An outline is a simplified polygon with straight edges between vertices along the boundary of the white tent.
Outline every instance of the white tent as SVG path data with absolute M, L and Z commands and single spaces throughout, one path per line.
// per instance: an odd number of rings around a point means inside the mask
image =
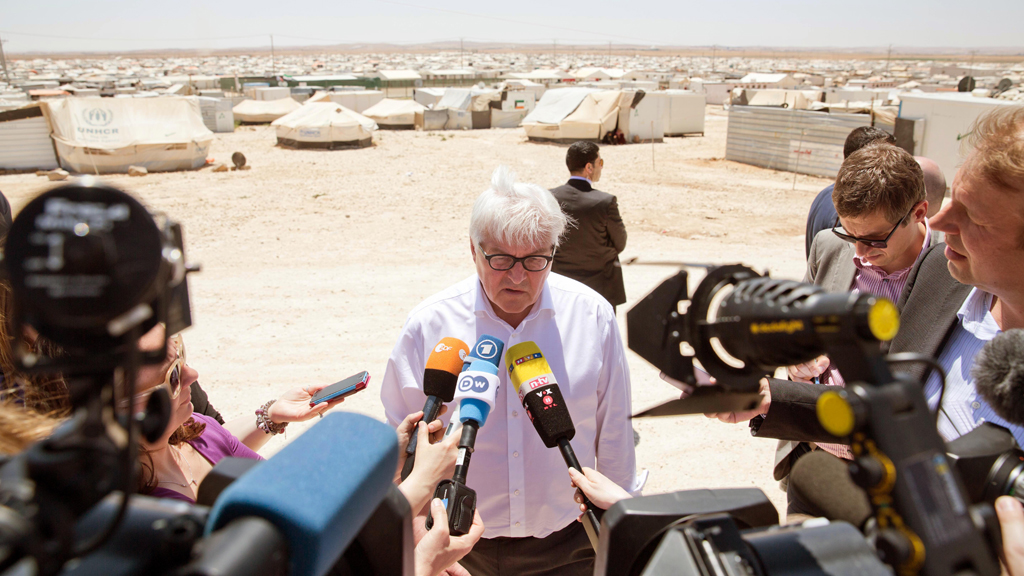
M 381 129 L 414 129 L 416 113 L 426 109 L 423 105 L 411 100 L 384 99 L 362 113 L 374 120 Z
M 430 109 L 438 103 L 442 99 L 445 94 L 446 90 L 445 88 L 415 88 L 413 97 L 415 101 Z
M 130 166 L 141 166 L 150 171 L 168 171 L 199 168 L 204 165 L 214 136 L 204 125 L 197 97 L 164 97 L 160 98 L 71 98 L 49 101 L 50 120 L 61 166 L 71 171 L 94 174 L 127 172 Z
M 317 102 L 307 104 L 272 123 L 276 128 L 278 143 L 284 146 L 295 148 L 315 148 L 338 149 L 370 146 L 372 142 L 372 132 L 378 128 L 374 121 L 354 111 L 332 102 Z
M 232 109 L 235 119 L 244 124 L 264 124 L 269 123 L 301 107 L 299 103 L 290 97 L 274 100 L 265 101 L 259 100 L 244 100 Z
M 497 90 L 473 88 L 469 89 L 457 88 L 447 88 L 444 95 L 434 107 L 436 109 L 465 110 L 479 112 L 488 110 L 491 101 L 500 101 L 501 97 L 501 92 Z
M 699 133 L 703 135 L 705 128 L 705 96 L 694 92 L 681 90 L 668 90 L 664 92 L 667 97 L 666 105 L 663 109 L 664 116 L 665 136 L 679 136 Z
M 529 140 L 570 142 L 580 140 L 599 141 L 606 133 L 615 129 L 621 104 L 628 106 L 632 99 L 632 95 L 616 91 L 606 91 L 584 88 L 549 89 L 535 108 L 521 123 Z
M 384 92 L 376 90 L 348 90 L 344 91 L 318 91 L 316 94 L 306 101 L 306 104 L 317 102 L 331 102 L 345 107 L 356 112 L 361 113 L 380 102 L 384 99 Z

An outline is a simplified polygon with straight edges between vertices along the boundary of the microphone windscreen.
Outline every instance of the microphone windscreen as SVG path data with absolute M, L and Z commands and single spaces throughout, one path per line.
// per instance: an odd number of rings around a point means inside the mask
M 454 396 L 458 377 L 461 371 L 463 362 L 469 351 L 469 346 L 457 338 L 445 337 L 433 348 L 427 360 L 424 373 L 423 388 L 425 395 L 438 397 L 444 402 L 451 402 Z
M 257 516 L 268 520 L 280 530 L 288 542 L 290 567 L 289 575 L 322 575 L 329 571 L 377 508 L 386 495 L 397 465 L 398 449 L 394 430 L 389 426 L 366 416 L 352 413 L 330 413 L 267 461 L 260 464 L 226 488 L 212 507 L 206 527 L 207 535 L 244 516 Z
M 474 359 L 482 360 L 491 364 L 494 368 L 494 373 L 497 374 L 498 368 L 501 362 L 502 353 L 504 348 L 504 343 L 496 337 L 484 334 L 480 336 L 477 341 L 472 350 L 471 355 Z
M 971 373 L 975 381 L 975 387 L 979 394 L 993 409 L 1001 417 L 1012 424 L 1024 425 L 1024 330 L 1012 329 L 997 335 L 985 345 L 975 358 Z
M 854 483 L 850 476 L 847 462 L 821 449 L 804 455 L 793 466 L 789 480 L 790 486 L 796 494 L 807 506 L 812 514 L 832 520 L 846 521 L 860 529 L 872 512 L 866 493 Z
M 485 360 L 475 359 L 468 370 L 463 372 L 459 377 L 455 398 L 460 399 L 459 410 L 459 420 L 465 422 L 471 419 L 483 426 L 489 413 L 493 408 L 500 383 L 497 374 L 497 367 Z
M 576 432 L 569 412 L 550 367 L 536 343 L 530 341 L 511 346 L 506 353 L 506 365 L 509 371 L 509 377 L 534 426 L 546 447 L 553 448 L 557 446 L 560 438 L 571 440 Z

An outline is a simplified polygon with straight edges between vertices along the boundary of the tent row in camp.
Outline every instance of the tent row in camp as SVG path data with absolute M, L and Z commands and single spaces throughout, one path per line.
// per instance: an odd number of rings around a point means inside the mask
M 522 122 L 528 138 L 535 141 L 571 142 L 581 140 L 600 141 L 610 134 L 619 134 L 627 142 L 639 142 L 662 141 L 665 136 L 679 136 L 704 132 L 705 101 L 703 95 L 679 90 L 655 92 L 645 92 L 641 90 L 606 90 L 574 87 L 548 90 L 537 106 Z

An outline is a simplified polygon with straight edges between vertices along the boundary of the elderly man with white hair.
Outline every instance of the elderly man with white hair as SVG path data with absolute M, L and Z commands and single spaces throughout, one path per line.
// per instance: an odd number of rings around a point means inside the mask
M 501 339 L 507 348 L 522 342 L 535 341 L 549 362 L 577 430 L 571 444 L 582 465 L 594 467 L 626 490 L 636 494 L 641 487 L 636 478 L 629 373 L 622 340 L 611 305 L 600 295 L 580 282 L 549 272 L 553 254 L 568 223 L 552 193 L 534 184 L 515 183 L 514 173 L 500 166 L 492 176 L 492 184 L 474 203 L 470 227 L 470 252 L 477 268 L 474 275 L 425 300 L 410 313 L 391 356 L 380 390 L 388 421 L 396 427 L 407 415 L 421 409 L 425 400 L 422 383 L 425 364 L 432 348 L 443 337 L 457 337 L 471 346 L 484 333 Z M 565 463 L 558 449 L 547 449 L 527 417 L 505 370 L 499 370 L 500 387 L 493 410 L 478 435 L 467 484 L 478 493 L 478 509 L 486 529 L 483 538 L 460 563 L 475 576 L 505 574 L 556 575 L 593 574 L 594 552 L 582 527 Z

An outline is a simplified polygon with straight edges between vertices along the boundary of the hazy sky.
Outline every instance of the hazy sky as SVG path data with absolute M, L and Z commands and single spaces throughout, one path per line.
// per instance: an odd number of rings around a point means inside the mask
M 1024 0 L 853 0 L 848 2 L 813 0 L 727 0 L 695 2 L 688 0 L 510 0 L 466 2 L 451 0 L 372 0 L 323 2 L 318 0 L 173 0 L 166 2 L 115 0 L 0 0 L 0 33 L 6 52 L 45 51 L 94 51 L 173 48 L 214 48 L 267 46 L 272 32 L 276 46 L 371 42 L 413 43 L 448 40 L 581 43 L 617 43 L 667 45 L 846 47 L 1024 47 Z

